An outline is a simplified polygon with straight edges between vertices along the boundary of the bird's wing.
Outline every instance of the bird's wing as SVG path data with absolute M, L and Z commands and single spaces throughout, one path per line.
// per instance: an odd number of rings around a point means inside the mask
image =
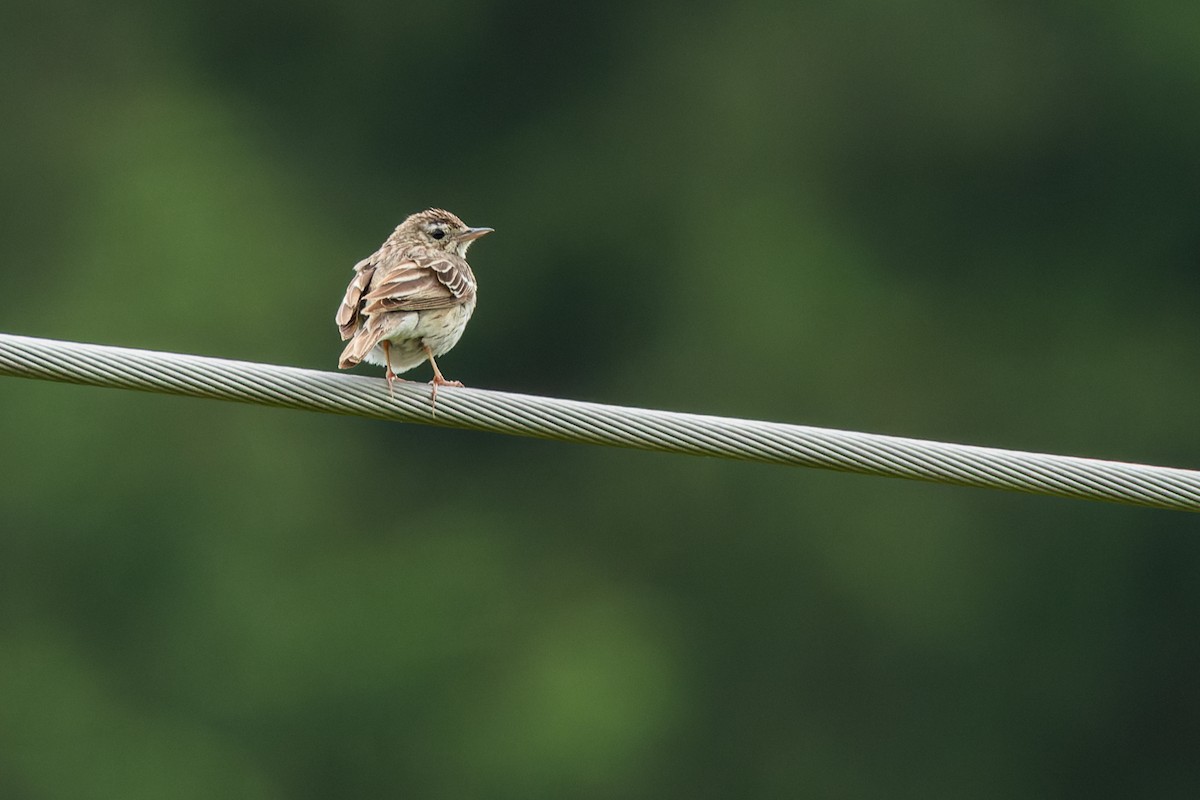
M 369 292 L 362 297 L 362 314 L 369 315 L 381 312 L 430 310 L 453 307 L 469 300 L 475 290 L 475 283 L 469 267 L 462 258 L 440 254 L 428 257 L 410 257 L 380 268 Z
M 343 340 L 351 338 L 357 330 L 360 324 L 360 307 L 362 296 L 370 284 L 376 269 L 375 264 L 369 259 L 365 259 L 355 267 L 355 275 L 347 288 L 345 295 L 337 311 L 335 320 Z

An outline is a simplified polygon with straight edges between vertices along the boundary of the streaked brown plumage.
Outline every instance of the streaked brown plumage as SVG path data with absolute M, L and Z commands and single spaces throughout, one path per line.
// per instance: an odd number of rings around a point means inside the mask
M 339 367 L 345 370 L 363 361 L 383 366 L 390 387 L 397 376 L 428 360 L 433 368 L 433 400 L 439 385 L 463 386 L 460 382 L 445 380 L 434 359 L 448 352 L 458 342 L 476 305 L 476 280 L 464 256 L 473 240 L 493 231 L 489 228 L 470 228 L 455 215 L 442 209 L 431 209 L 409 216 L 371 256 L 359 262 L 335 318 L 343 340 L 349 340 L 339 359 Z

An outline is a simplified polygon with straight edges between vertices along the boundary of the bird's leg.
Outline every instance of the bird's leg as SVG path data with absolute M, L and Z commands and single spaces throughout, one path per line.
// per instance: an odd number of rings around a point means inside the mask
M 450 381 L 444 378 L 437 365 L 430 347 L 426 344 L 422 344 L 423 348 L 434 372 L 434 377 L 430 382 L 432 389 L 432 410 L 436 414 L 436 397 L 438 385 L 447 385 L 457 387 L 463 387 L 462 383 L 458 381 Z
M 394 395 L 393 384 L 397 377 L 392 369 L 390 361 L 390 342 L 386 339 L 381 342 L 381 346 L 385 356 L 385 377 L 388 383 L 389 394 L 390 398 L 394 400 Z
M 436 385 L 447 385 L 457 387 L 464 387 L 460 381 L 452 381 L 445 379 L 437 365 L 432 352 L 428 345 L 423 345 L 426 354 L 434 373 L 434 377 L 430 384 Z

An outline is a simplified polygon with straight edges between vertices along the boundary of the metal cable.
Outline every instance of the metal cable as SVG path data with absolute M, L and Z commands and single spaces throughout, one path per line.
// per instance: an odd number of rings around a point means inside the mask
M 1200 512 L 1200 472 L 1196 471 L 962 445 L 794 425 L 623 407 L 475 389 L 442 387 L 438 392 L 436 416 L 431 413 L 429 386 L 415 383 L 397 383 L 393 400 L 383 379 L 264 364 L 0 334 L 0 374 L 104 387 L 112 387 L 495 432 L 558 440 L 838 470 L 868 474 Z

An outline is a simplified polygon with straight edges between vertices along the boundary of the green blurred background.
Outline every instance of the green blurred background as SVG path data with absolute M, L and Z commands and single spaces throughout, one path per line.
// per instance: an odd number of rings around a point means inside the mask
M 331 317 L 353 267 L 408 213 L 436 204 L 498 231 L 471 251 L 482 299 L 465 338 L 441 366 L 470 386 L 1199 468 L 1200 6 L 1189 2 L 879 2 L 608 3 L 18 2 L 0 8 L 0 331 L 331 369 L 341 348 Z M 0 795 L 7 798 L 644 797 L 1195 797 L 1200 787 L 1200 541 L 1191 515 L 843 475 L 620 451 L 10 379 L 0 382 Z

